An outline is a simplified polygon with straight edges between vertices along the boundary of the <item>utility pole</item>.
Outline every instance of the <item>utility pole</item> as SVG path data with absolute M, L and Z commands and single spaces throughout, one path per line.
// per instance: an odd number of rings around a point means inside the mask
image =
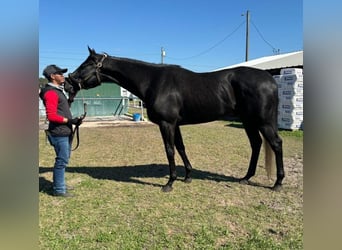
M 249 10 L 247 10 L 246 17 L 246 49 L 245 60 L 247 63 L 248 59 L 249 45 L 249 28 L 250 14 Z M 246 14 L 242 14 L 243 17 Z
M 166 53 L 163 47 L 161 47 L 161 64 L 165 63 L 164 62 L 164 58 L 166 55 Z

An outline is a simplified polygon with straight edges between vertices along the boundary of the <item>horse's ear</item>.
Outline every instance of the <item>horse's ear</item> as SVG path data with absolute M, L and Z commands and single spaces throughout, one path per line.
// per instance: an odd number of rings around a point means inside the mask
M 91 49 L 88 45 L 88 50 L 90 54 L 91 55 L 96 53 L 94 49 Z

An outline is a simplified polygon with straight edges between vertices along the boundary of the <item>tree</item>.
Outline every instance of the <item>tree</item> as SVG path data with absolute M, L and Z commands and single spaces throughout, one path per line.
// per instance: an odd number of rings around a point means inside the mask
M 45 86 L 48 82 L 49 81 L 45 78 L 40 77 L 39 80 L 39 87 L 41 88 Z

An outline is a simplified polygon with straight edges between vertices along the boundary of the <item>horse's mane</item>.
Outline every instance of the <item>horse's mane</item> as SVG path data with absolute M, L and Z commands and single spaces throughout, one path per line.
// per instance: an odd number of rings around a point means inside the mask
M 160 68 L 166 67 L 183 68 L 179 65 L 173 64 L 165 64 L 155 63 L 147 62 L 135 59 L 119 57 L 112 56 L 108 56 L 111 58 L 115 60 L 127 62 L 132 63 L 140 64 L 148 66 L 157 67 L 162 67 Z

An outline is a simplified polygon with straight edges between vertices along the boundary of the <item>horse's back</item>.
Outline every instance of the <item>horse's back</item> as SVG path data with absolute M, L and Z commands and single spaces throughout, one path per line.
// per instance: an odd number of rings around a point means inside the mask
M 230 75 L 230 81 L 238 82 L 241 88 L 248 88 L 251 90 L 255 90 L 261 87 L 265 87 L 273 90 L 277 87 L 274 78 L 267 71 L 255 68 L 249 67 L 244 67 L 240 66 L 242 67 L 238 67 L 221 71 L 228 75 Z

